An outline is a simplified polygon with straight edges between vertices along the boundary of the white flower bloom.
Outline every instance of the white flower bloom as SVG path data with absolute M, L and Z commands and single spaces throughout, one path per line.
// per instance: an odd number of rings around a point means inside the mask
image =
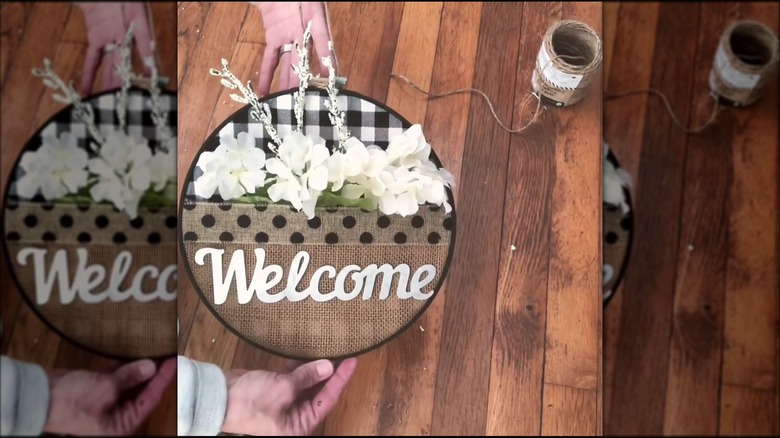
M 127 212 L 131 218 L 135 218 L 140 200 L 144 193 L 151 186 L 151 167 L 150 163 L 152 156 L 147 140 L 132 137 L 120 131 L 113 131 L 107 137 L 99 152 L 99 156 L 89 160 L 89 170 L 97 176 L 97 183 L 89 189 L 92 197 L 97 203 L 108 199 L 118 210 Z
M 344 183 L 347 178 L 353 178 L 361 174 L 371 158 L 368 149 L 361 141 L 354 137 L 350 137 L 344 144 L 345 152 L 340 152 L 334 151 L 327 161 L 328 173 L 328 180 L 331 184 L 331 190 L 335 192 L 341 189 Z
M 317 200 L 322 192 L 327 188 L 329 171 L 328 166 L 329 152 L 322 138 L 308 135 L 293 131 L 286 135 L 278 149 L 278 157 L 268 159 L 266 166 L 269 173 L 276 175 L 274 184 L 269 187 L 268 192 L 269 197 L 274 203 L 284 199 L 292 204 L 296 209 L 304 211 L 309 219 L 314 217 L 314 210 Z
M 45 137 L 41 146 L 37 151 L 23 153 L 19 166 L 25 173 L 17 182 L 17 192 L 20 197 L 28 199 L 33 198 L 39 191 L 47 201 L 57 200 L 70 193 L 75 193 L 87 184 L 88 172 L 85 170 L 87 166 L 87 152 L 83 149 L 79 148 L 75 136 L 65 131 L 58 137 Z
M 387 149 L 383 150 L 376 145 L 366 146 L 357 139 L 351 138 L 346 144 L 344 153 L 336 152 L 328 159 L 329 181 L 334 192 L 339 191 L 344 198 L 353 200 L 366 199 L 386 214 L 398 214 L 406 216 L 416 213 L 421 204 L 430 203 L 445 207 L 446 213 L 451 211 L 446 189 L 454 184 L 454 177 L 447 171 L 439 168 L 430 159 L 431 148 L 424 137 L 420 125 L 415 125 L 402 133 L 392 138 Z
M 200 155 L 197 165 L 204 173 L 195 181 L 194 186 L 196 195 L 203 198 L 209 198 L 218 190 L 221 197 L 226 200 L 235 199 L 247 193 L 253 193 L 265 184 L 266 173 L 263 169 L 266 163 L 265 151 L 255 146 L 255 138 L 246 132 L 238 133 L 237 138 L 226 136 L 220 137 L 220 145 L 212 152 L 205 152 Z
M 177 158 L 176 147 L 177 137 L 172 137 L 168 143 L 168 152 L 158 150 L 153 156 L 150 163 L 150 172 L 152 185 L 152 189 L 157 192 L 163 190 L 169 182 L 175 182 L 177 173 Z
M 607 159 L 608 145 L 604 142 L 603 147 L 603 201 L 609 205 L 620 206 L 623 213 L 627 213 L 630 209 L 623 188 L 631 188 L 631 177 L 623 168 L 617 168 Z
M 412 167 L 419 166 L 428 161 L 431 149 L 425 138 L 420 125 L 416 124 L 411 127 L 402 133 L 391 138 L 387 150 L 388 156 L 391 162 L 396 162 L 397 165 L 408 167 Z
M 416 213 L 421 205 L 427 203 L 443 206 L 448 214 L 451 210 L 451 206 L 448 202 L 446 188 L 450 185 L 435 168 L 435 164 L 432 168 L 425 166 L 410 170 L 404 167 L 399 167 L 392 172 L 392 182 L 388 183 L 386 193 L 382 195 L 379 205 L 381 211 L 386 214 L 398 213 L 403 216 L 407 216 Z M 427 168 L 427 173 L 421 170 Z

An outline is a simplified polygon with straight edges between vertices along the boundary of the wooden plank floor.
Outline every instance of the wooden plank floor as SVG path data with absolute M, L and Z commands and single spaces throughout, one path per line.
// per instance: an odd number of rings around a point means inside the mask
M 44 56 L 52 59 L 52 67 L 65 80 L 73 80 L 77 85 L 86 52 L 87 36 L 83 15 L 79 9 L 69 3 L 36 3 L 4 2 L 0 8 L 2 19 L 0 31 L 0 82 L 2 86 L 2 112 L 0 160 L 0 193 L 5 193 L 5 187 L 13 165 L 29 137 L 49 118 L 65 106 L 51 99 L 51 90 L 45 88 L 40 79 L 32 76 L 30 72 L 33 67 L 41 67 Z M 2 347 L 0 351 L 16 359 L 38 363 L 46 369 L 60 368 L 104 370 L 116 366 L 115 362 L 79 349 L 49 330 L 46 326 L 22 300 L 12 283 L 6 260 L 0 260 L 2 284 Z M 175 2 L 152 4 L 152 14 L 158 49 L 161 56 L 160 74 L 174 79 L 176 42 L 175 33 Z M 175 435 L 176 389 L 173 383 L 166 393 L 162 403 L 139 432 L 151 435 Z M 176 82 L 172 80 L 169 89 L 176 91 Z M 99 71 L 96 78 L 103 77 Z
M 432 93 L 473 86 L 490 95 L 501 118 L 519 127 L 529 119 L 537 102 L 529 97 L 531 73 L 544 31 L 557 20 L 573 17 L 601 31 L 600 3 L 332 3 L 330 13 L 341 75 L 349 79 L 349 88 L 388 104 L 413 123 L 422 123 L 431 143 L 457 181 L 458 237 L 451 269 L 443 290 L 416 326 L 383 347 L 361 356 L 355 377 L 320 432 L 330 435 L 475 434 L 597 434 L 601 433 L 601 304 L 600 203 L 601 81 L 596 81 L 588 99 L 569 109 L 545 111 L 536 125 L 519 135 L 509 135 L 495 124 L 484 101 L 464 94 L 430 101 L 389 75 L 401 74 Z M 238 107 L 207 71 L 226 57 L 237 77 L 255 80 L 265 45 L 259 12 L 245 3 L 182 3 L 178 7 L 179 38 L 180 142 L 179 176 L 185 175 L 205 138 Z M 180 354 L 228 367 L 280 369 L 285 362 L 245 344 L 220 324 L 200 302 L 187 277 L 179 277 Z
M 619 160 L 634 178 L 634 241 L 622 289 L 605 311 L 605 404 L 604 431 L 606 435 L 647 434 L 704 435 L 780 435 L 780 408 L 778 298 L 778 88 L 776 79 L 764 99 L 752 107 L 726 110 L 709 129 L 697 135 L 687 135 L 673 125 L 658 97 L 641 95 L 604 102 L 604 134 Z M 713 109 L 706 82 L 721 33 L 730 21 L 738 18 L 759 20 L 778 32 L 778 3 L 622 3 L 604 3 L 607 93 L 654 86 L 667 95 L 682 122 L 690 126 L 702 123 Z

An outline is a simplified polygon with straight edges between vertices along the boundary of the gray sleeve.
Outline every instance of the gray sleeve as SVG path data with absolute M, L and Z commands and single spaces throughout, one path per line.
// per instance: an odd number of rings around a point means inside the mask
M 35 364 L 17 361 L 5 356 L 1 356 L 0 361 L 0 399 L 0 435 L 39 435 L 43 432 L 49 406 L 49 386 L 48 377 L 42 368 Z
M 227 384 L 224 374 L 220 368 L 213 364 L 195 361 L 182 356 L 178 356 L 177 381 L 177 395 L 178 399 L 177 416 L 177 432 L 178 436 L 199 435 L 216 435 L 220 432 L 225 417 L 227 402 Z

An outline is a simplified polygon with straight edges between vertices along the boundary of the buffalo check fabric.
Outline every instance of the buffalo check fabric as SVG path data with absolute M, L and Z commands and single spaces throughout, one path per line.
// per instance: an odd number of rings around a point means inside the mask
M 160 134 L 158 129 L 152 121 L 149 92 L 138 89 L 131 89 L 128 93 L 127 113 L 126 118 L 128 135 L 149 140 L 152 150 L 157 150 Z M 72 107 L 68 107 L 57 113 L 26 145 L 24 151 L 35 151 L 41 146 L 43 138 L 50 136 L 58 137 L 65 132 L 69 132 L 77 137 L 79 147 L 86 149 L 92 158 L 94 154 L 89 147 L 88 143 L 92 141 L 85 124 L 74 117 Z M 116 111 L 117 91 L 112 91 L 83 100 L 93 108 L 95 123 L 103 136 L 118 129 L 119 123 Z M 175 93 L 165 92 L 160 95 L 160 111 L 167 115 L 167 124 L 175 136 L 177 124 L 177 99 Z M 23 176 L 24 171 L 16 167 L 15 181 Z M 11 183 L 9 194 L 14 197 L 16 192 L 15 183 Z M 44 200 L 39 196 L 32 201 L 40 201 Z
M 352 92 L 342 90 L 337 99 L 339 109 L 345 112 L 345 124 L 351 135 L 367 145 L 376 145 L 384 149 L 388 146 L 390 139 L 403 133 L 410 125 L 386 109 Z M 319 90 L 306 93 L 303 132 L 307 135 L 319 136 L 324 139 L 328 148 L 332 149 L 337 131 L 330 121 L 329 113 L 324 104 L 328 99 L 327 92 Z M 255 138 L 257 147 L 264 147 L 269 154 L 268 145 L 270 138 L 262 124 L 251 118 L 249 113 L 251 108 L 247 105 L 232 116 L 216 134 L 207 139 L 201 152 L 214 150 L 219 144 L 219 138 L 223 136 L 234 137 L 243 132 L 248 132 Z M 293 92 L 289 92 L 260 102 L 269 106 L 273 126 L 281 138 L 296 129 Z M 187 200 L 202 200 L 194 195 L 193 181 L 201 175 L 200 169 L 194 166 L 192 178 L 187 187 Z M 218 202 L 222 199 L 216 194 L 210 201 Z

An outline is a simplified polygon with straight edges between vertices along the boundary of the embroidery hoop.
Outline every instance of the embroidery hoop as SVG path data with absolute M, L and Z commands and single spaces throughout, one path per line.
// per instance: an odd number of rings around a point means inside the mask
M 282 352 L 254 341 L 247 335 L 236 328 L 220 314 L 196 280 L 191 266 L 193 255 L 188 254 L 182 234 L 186 232 L 183 225 L 186 216 L 185 203 L 192 195 L 187 194 L 188 188 L 194 181 L 193 177 L 197 164 L 197 158 L 201 153 L 214 149 L 219 144 L 218 133 L 229 124 L 240 114 L 247 112 L 251 109 L 251 105 L 245 105 L 232 114 L 211 133 L 204 142 L 189 167 L 183 187 L 180 193 L 179 208 L 179 253 L 185 257 L 184 265 L 186 273 L 199 297 L 212 314 L 227 328 L 240 339 L 257 348 L 268 353 L 294 360 L 307 360 L 321 357 L 293 355 Z M 452 219 L 452 227 L 449 246 L 446 259 L 440 272 L 440 279 L 434 287 L 433 293 L 411 319 L 394 330 L 392 335 L 388 336 L 381 341 L 367 347 L 349 353 L 326 358 L 333 360 L 338 360 L 363 354 L 381 347 L 403 333 L 421 317 L 439 293 L 448 273 L 454 251 L 457 225 L 456 210 L 452 190 L 447 188 L 448 202 L 454 207 L 450 214 Z M 339 95 L 355 98 L 368 102 L 385 111 L 392 117 L 397 118 L 401 122 L 403 129 L 408 129 L 412 124 L 393 109 L 373 99 L 350 90 L 340 90 Z M 279 97 L 292 94 L 297 88 L 274 93 L 260 99 L 261 103 L 270 101 Z M 326 96 L 327 92 L 311 85 L 307 90 L 307 95 L 316 94 Z M 438 167 L 442 166 L 441 161 L 432 149 L 430 158 Z M 295 214 L 305 215 L 302 211 Z M 308 266 L 311 271 L 314 266 Z
M 175 354 L 176 347 L 172 349 L 170 353 L 159 355 L 127 355 L 105 352 L 82 341 L 77 340 L 71 335 L 66 333 L 45 317 L 42 311 L 22 286 L 13 263 L 13 259 L 7 240 L 6 213 L 9 203 L 18 201 L 17 195 L 11 193 L 11 188 L 17 177 L 17 172 L 23 153 L 33 150 L 32 146 L 41 142 L 41 133 L 64 115 L 70 113 L 73 109 L 73 105 L 68 105 L 50 117 L 27 141 L 14 162 L 11 169 L 3 195 L 2 209 L 3 213 L 3 219 L 0 223 L 0 232 L 3 238 L 3 249 L 7 262 L 9 272 L 16 290 L 21 295 L 24 302 L 44 324 L 50 330 L 74 345 L 91 353 L 116 360 L 130 360 L 144 358 L 155 360 L 166 358 Z M 82 99 L 86 104 L 94 106 L 103 96 L 111 95 L 116 96 L 119 91 L 119 88 L 93 94 Z M 144 101 L 148 101 L 150 94 L 147 90 L 133 85 L 129 90 L 130 93 L 142 93 Z M 160 94 L 176 101 L 177 93 L 162 89 Z M 52 293 L 52 299 L 56 294 Z

